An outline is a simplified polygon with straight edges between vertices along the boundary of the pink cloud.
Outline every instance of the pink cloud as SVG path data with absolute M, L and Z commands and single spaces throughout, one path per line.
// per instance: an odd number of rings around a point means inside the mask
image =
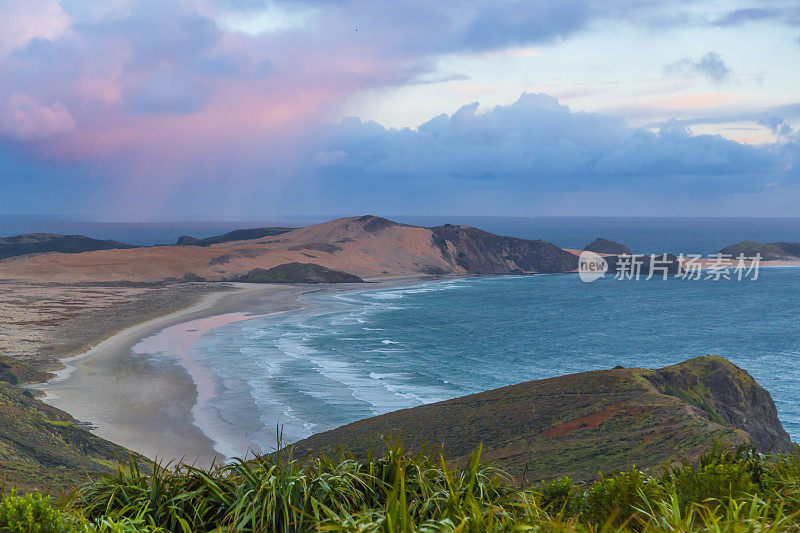
M 196 166 L 207 160 L 241 155 L 241 146 L 253 147 L 248 159 L 262 158 L 268 164 L 273 151 L 284 157 L 290 139 L 302 139 L 304 129 L 335 116 L 339 105 L 358 91 L 401 85 L 434 67 L 433 57 L 438 53 L 465 48 L 474 51 L 504 49 L 507 18 L 493 11 L 502 25 L 487 42 L 471 43 L 469 19 L 482 13 L 480 6 L 470 5 L 457 25 L 451 4 L 344 2 L 334 7 L 319 6 L 302 26 L 274 29 L 253 35 L 223 29 L 215 20 L 233 7 L 203 0 L 115 1 L 101 8 L 79 1 L 70 3 L 68 16 L 54 0 L 31 0 L 31 9 L 15 9 L 1 24 L 22 32 L 11 46 L 15 53 L 0 60 L 0 103 L 14 95 L 25 95 L 5 117 L 9 122 L 0 135 L 29 141 L 26 150 L 54 162 L 111 164 L 116 157 L 114 175 L 125 175 L 131 161 Z M 564 30 L 535 25 L 539 14 L 526 12 L 531 26 L 512 26 L 532 40 L 548 41 Z M 516 36 L 514 50 L 529 50 Z M 39 21 L 32 18 L 34 13 L 46 13 Z M 195 168 L 188 168 L 182 173 L 191 175 Z
M 75 126 L 75 121 L 67 109 L 59 102 L 54 102 L 48 105 L 39 103 L 34 99 L 23 94 L 14 94 L 8 98 L 4 111 L 0 115 L 3 119 L 0 130 L 13 137 L 22 140 L 45 138 L 51 137 L 72 130 Z
M 277 32 L 254 36 L 237 33 L 223 33 L 213 21 L 198 14 L 188 3 L 166 2 L 150 4 L 132 1 L 124 8 L 96 14 L 70 30 L 33 43 L 0 62 L 0 101 L 8 102 L 0 135 L 27 141 L 27 152 L 60 164 L 84 163 L 104 168 L 104 177 L 152 176 L 151 168 L 171 169 L 171 179 L 177 180 L 224 161 L 252 161 L 252 167 L 286 159 L 295 142 L 300 145 L 306 132 L 334 114 L 339 104 L 355 92 L 369 88 L 398 84 L 412 77 L 418 68 L 376 46 L 366 47 L 355 37 L 340 38 L 324 33 Z

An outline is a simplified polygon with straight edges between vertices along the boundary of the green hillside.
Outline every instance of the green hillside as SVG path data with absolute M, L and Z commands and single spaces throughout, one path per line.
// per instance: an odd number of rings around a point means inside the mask
M 89 476 L 112 472 L 119 459 L 127 461 L 130 451 L 94 435 L 79 426 L 70 415 L 36 399 L 33 392 L 13 385 L 6 380 L 0 380 L 0 481 L 8 488 L 16 487 L 23 490 L 38 489 L 54 494 L 60 494 L 77 484 L 85 481 Z M 21 365 L 0 361 L 0 378 L 19 379 L 9 369 L 15 370 L 27 377 L 37 376 L 34 371 Z
M 181 464 L 165 469 L 142 468 L 135 464 L 109 469 L 119 448 L 78 428 L 69 415 L 48 407 L 18 388 L 0 383 L 0 470 L 19 487 L 39 486 L 53 495 L 77 487 L 62 504 L 37 494 L 5 493 L 0 500 L 0 532 L 186 532 L 190 531 L 295 532 L 497 532 L 524 531 L 580 532 L 619 531 L 651 532 L 798 531 L 800 527 L 800 451 L 789 439 L 776 417 L 771 398 L 748 374 L 720 357 L 703 357 L 659 370 L 630 369 L 590 372 L 526 383 L 366 420 L 307 440 L 273 454 L 203 470 Z M 376 436 L 401 430 L 409 445 Z M 421 453 L 421 441 L 445 439 Z M 576 472 L 579 482 L 562 476 L 564 471 Z M 363 451 L 377 438 L 373 453 Z M 758 449 L 786 452 L 764 455 Z M 534 483 L 536 477 L 559 479 Z M 517 469 L 509 474 L 498 465 Z M 527 448 L 519 452 L 520 438 Z
M 313 263 L 305 263 L 293 262 L 276 266 L 269 269 L 256 268 L 232 281 L 252 283 L 364 283 L 363 279 L 355 275 L 321 266 Z
M 238 229 L 224 234 L 200 239 L 184 235 L 178 239 L 176 244 L 187 246 L 207 246 L 214 244 L 236 241 L 256 239 L 271 236 L 279 235 L 290 231 L 296 228 L 276 227 L 266 227 L 262 228 Z
M 521 479 L 529 481 L 567 476 L 582 480 L 593 479 L 601 469 L 605 472 L 626 470 L 634 465 L 646 468 L 683 457 L 695 457 L 718 441 L 732 444 L 753 443 L 762 451 L 785 451 L 791 448 L 790 439 L 778 420 L 773 400 L 745 371 L 718 357 L 702 357 L 660 370 L 622 369 L 588 372 L 529 382 L 374 417 L 312 436 L 295 444 L 295 452 L 298 456 L 321 454 L 335 455 L 341 446 L 364 458 L 371 448 L 380 449 L 384 437 L 399 437 L 411 450 L 440 449 L 457 464 L 465 464 L 471 452 L 483 444 L 483 458 Z
M 46 381 L 54 375 L 39 371 L 17 360 L 0 359 L 0 381 L 14 385 L 21 383 L 41 383 Z
M 41 233 L 37 234 L 29 234 L 4 237 L 0 237 L 0 259 L 29 254 L 54 252 L 65 253 L 78 253 L 98 250 L 135 248 L 135 246 L 111 240 L 100 240 L 80 235 L 64 235 Z

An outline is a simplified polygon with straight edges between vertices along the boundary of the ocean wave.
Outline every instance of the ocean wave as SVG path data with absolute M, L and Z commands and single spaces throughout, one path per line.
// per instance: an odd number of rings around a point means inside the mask
M 364 299 L 375 301 L 390 301 L 403 299 L 405 296 L 457 289 L 462 288 L 468 284 L 480 281 L 480 278 L 456 278 L 458 279 L 441 280 L 431 281 L 416 285 L 371 291 L 364 291 L 357 293 L 357 296 L 340 296 L 341 300 L 356 304 L 363 303 Z
M 290 331 L 282 334 L 275 342 L 275 347 L 284 354 L 295 359 L 308 358 L 315 350 L 305 344 L 310 338 L 302 334 Z

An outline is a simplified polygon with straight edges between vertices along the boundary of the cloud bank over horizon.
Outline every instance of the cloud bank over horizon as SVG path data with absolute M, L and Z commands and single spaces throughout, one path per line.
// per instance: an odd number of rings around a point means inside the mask
M 501 197 L 503 206 L 510 207 L 540 195 L 621 193 L 626 197 L 633 195 L 693 195 L 705 199 L 728 195 L 757 193 L 775 188 L 790 190 L 799 186 L 800 138 L 794 131 L 787 135 L 784 142 L 754 147 L 715 135 L 693 135 L 690 129 L 671 119 L 656 132 L 631 127 L 618 117 L 594 113 L 574 112 L 549 95 L 524 93 L 515 103 L 479 112 L 477 102 L 464 106 L 451 115 L 440 115 L 414 129 L 394 129 L 353 117 L 325 128 L 316 145 L 323 148 L 307 157 L 314 165 L 315 186 L 335 195 L 337 189 L 376 193 L 391 187 L 397 194 L 417 190 L 424 197 L 436 192 L 440 198 L 465 196 L 479 201 L 472 206 L 479 211 L 482 192 Z
M 438 2 L 293 2 L 174 0 L 118 0 L 100 5 L 79 0 L 0 1 L 5 17 L 0 23 L 0 175 L 5 191 L 0 213 L 62 213 L 147 219 L 172 215 L 334 213 L 382 210 L 387 213 L 572 214 L 597 208 L 588 214 L 656 212 L 724 214 L 748 205 L 760 214 L 792 214 L 787 198 L 800 197 L 800 103 L 736 87 L 776 78 L 770 87 L 779 92 L 788 73 L 751 72 L 730 47 L 720 52 L 709 48 L 705 32 L 757 31 L 767 24 L 800 34 L 800 12 L 789 3 L 771 2 L 767 7 L 699 8 L 688 2 L 668 10 L 658 3 L 565 1 Z M 600 50 L 618 27 L 699 34 L 694 50 L 672 52 L 648 71 L 630 71 L 638 80 L 608 96 L 602 71 L 590 82 L 569 82 L 583 67 L 561 70 L 547 62 L 575 56 L 570 47 L 596 38 Z M 535 64 L 566 81 L 539 83 L 526 66 Z M 382 126 L 400 121 L 414 127 Z

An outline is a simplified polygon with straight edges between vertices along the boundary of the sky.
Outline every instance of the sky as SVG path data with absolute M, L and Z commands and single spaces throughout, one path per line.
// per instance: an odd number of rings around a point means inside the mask
M 217 0 L 0 0 L 0 215 L 64 215 L 111 221 L 276 219 L 286 215 L 352 215 L 356 214 L 550 216 L 800 216 L 800 1 L 505 0 L 419 1 L 369 0 Z

